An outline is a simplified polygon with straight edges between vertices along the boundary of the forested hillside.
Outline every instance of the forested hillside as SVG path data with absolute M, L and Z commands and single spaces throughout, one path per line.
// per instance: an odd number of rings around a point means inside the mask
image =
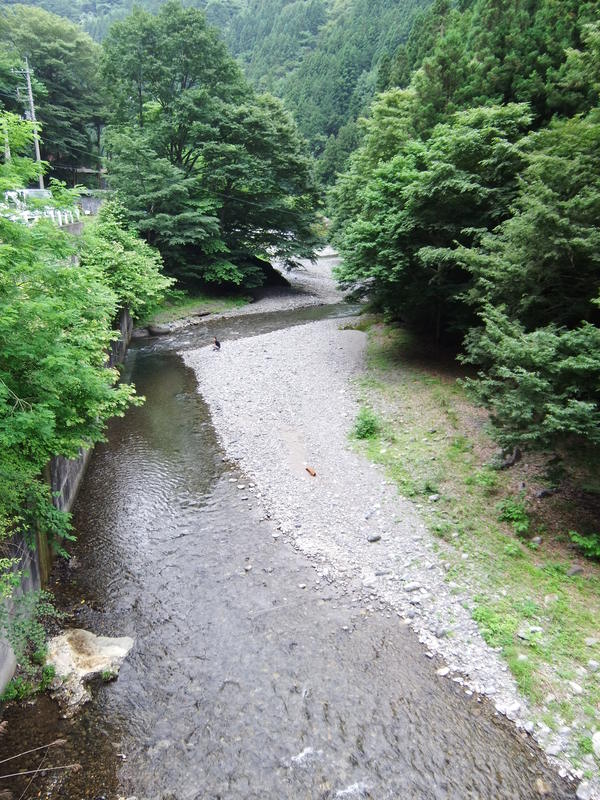
M 208 22 L 219 28 L 228 47 L 241 64 L 248 79 L 258 90 L 271 92 L 282 99 L 294 114 L 301 133 L 309 140 L 314 153 L 319 157 L 326 147 L 327 152 L 320 170 L 321 177 L 329 182 L 358 142 L 360 136 L 354 121 L 366 110 L 376 91 L 377 76 L 382 60 L 387 63 L 408 36 L 416 12 L 429 5 L 429 0 L 271 0 L 195 0 L 188 4 L 204 11 Z M 36 0 L 31 4 L 78 23 L 98 42 L 105 38 L 112 23 L 128 16 L 134 5 L 133 0 L 108 0 L 102 3 L 91 0 Z M 155 13 L 165 0 L 141 0 L 136 5 Z
M 598 97 L 600 70 L 599 3 L 474 0 L 457 8 L 445 0 L 438 0 L 408 40 L 385 65 L 379 81 L 389 89 L 377 98 L 367 123 L 365 141 L 352 157 L 350 168 L 339 180 L 331 196 L 335 238 L 345 258 L 339 277 L 351 285 L 360 285 L 399 319 L 440 341 L 465 341 L 465 359 L 482 370 L 472 389 L 491 410 L 497 438 L 505 446 L 551 447 L 573 436 L 599 442 L 598 378 L 600 374 L 599 290 L 600 132 Z

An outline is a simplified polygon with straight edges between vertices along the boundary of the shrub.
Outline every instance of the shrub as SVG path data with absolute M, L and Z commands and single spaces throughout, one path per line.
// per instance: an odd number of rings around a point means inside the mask
M 571 540 L 577 547 L 587 558 L 600 561 L 600 534 L 594 533 L 586 535 L 582 535 L 575 531 L 569 531 L 569 536 Z
M 375 415 L 370 409 L 364 407 L 360 409 L 354 427 L 354 436 L 358 439 L 372 439 L 380 432 L 380 425 L 379 421 Z
M 499 520 L 510 523 L 516 535 L 520 537 L 524 537 L 529 533 L 530 521 L 525 508 L 523 497 L 521 496 L 518 500 L 511 497 L 507 498 L 499 503 L 497 507 L 499 511 Z

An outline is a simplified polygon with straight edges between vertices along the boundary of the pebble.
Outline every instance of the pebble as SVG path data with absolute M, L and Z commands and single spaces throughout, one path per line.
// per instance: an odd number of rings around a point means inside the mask
M 450 672 L 450 671 L 449 667 L 445 666 L 446 667 L 442 667 L 437 670 L 436 669 L 436 674 L 441 677 L 443 677 L 447 676 Z
M 583 689 L 579 684 L 574 681 L 569 681 L 569 685 L 573 693 L 573 694 L 578 695 L 578 696 L 583 694 L 584 690 Z
M 421 584 L 417 582 L 410 582 L 406 584 L 405 584 L 404 588 L 406 592 L 413 592 L 417 591 L 421 588 Z
M 368 543 L 373 543 L 377 542 L 381 540 L 381 535 L 379 534 L 370 534 L 367 538 Z
M 568 570 L 567 575 L 570 577 L 576 576 L 582 573 L 583 573 L 583 568 L 579 565 L 573 565 L 569 571 Z
M 592 800 L 592 791 L 590 783 L 587 781 L 582 781 L 578 786 L 576 792 L 576 796 L 577 800 Z
M 248 564 L 247 564 L 244 566 L 244 570 L 247 572 L 251 571 L 252 569 L 252 565 Z
M 588 637 L 583 641 L 585 641 L 585 645 L 589 647 L 594 647 L 599 641 L 597 638 L 593 637 Z

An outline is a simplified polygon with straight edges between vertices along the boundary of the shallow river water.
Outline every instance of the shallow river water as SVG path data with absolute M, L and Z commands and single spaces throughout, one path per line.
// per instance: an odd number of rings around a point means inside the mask
M 124 372 L 148 401 L 110 425 L 107 443 L 97 446 L 73 513 L 78 536 L 70 566 L 58 565 L 52 583 L 72 617 L 68 624 L 108 635 L 131 635 L 137 640 L 116 681 L 96 688 L 93 702 L 72 722 L 60 719 L 52 700 L 7 710 L 8 730 L 0 745 L 6 755 L 65 736 L 67 744 L 47 756 L 44 766 L 80 762 L 81 771 L 35 777 L 29 789 L 24 778 L 11 782 L 15 800 L 39 796 L 66 799 L 136 796 L 140 800 L 289 800 L 365 797 L 377 800 L 534 800 L 544 785 L 551 798 L 573 798 L 574 790 L 548 769 L 542 756 L 489 707 L 437 673 L 413 634 L 392 613 L 365 611 L 287 543 L 273 538 L 273 524 L 262 518 L 249 484 L 222 455 L 206 407 L 177 351 L 205 343 L 215 331 L 222 341 L 348 310 L 333 308 L 225 320 L 208 331 L 201 326 L 166 339 L 143 340 L 130 350 Z M 40 758 L 17 761 L 19 769 L 35 769 Z

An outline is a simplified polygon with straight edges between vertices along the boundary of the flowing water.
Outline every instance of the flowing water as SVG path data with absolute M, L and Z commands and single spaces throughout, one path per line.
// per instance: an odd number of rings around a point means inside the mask
M 380 800 L 533 800 L 544 783 L 552 798 L 572 798 L 575 792 L 546 768 L 542 755 L 493 712 L 488 703 L 468 696 L 453 682 L 439 678 L 415 636 L 393 614 L 362 609 L 285 542 L 274 540 L 272 524 L 262 518 L 247 481 L 222 456 L 206 405 L 196 391 L 194 374 L 184 366 L 176 350 L 207 342 L 215 332 L 223 342 L 327 315 L 348 313 L 343 307 L 237 318 L 133 346 L 124 370 L 148 401 L 110 424 L 107 442 L 96 447 L 73 514 L 78 536 L 70 565 L 58 565 L 52 582 L 65 608 L 73 614 L 68 624 L 108 635 L 131 635 L 137 640 L 116 681 L 96 688 L 93 701 L 72 721 L 60 720 L 54 703 L 46 698 L 7 711 L 8 731 L 0 745 L 6 755 L 65 736 L 66 746 L 49 752 L 43 767 L 79 762 L 82 770 L 35 777 L 29 789 L 23 777 L 11 784 L 15 800 L 40 796 L 70 800 L 134 795 L 140 800 L 287 800 L 364 797 Z M 20 769 L 35 769 L 41 759 L 33 756 L 15 762 Z

